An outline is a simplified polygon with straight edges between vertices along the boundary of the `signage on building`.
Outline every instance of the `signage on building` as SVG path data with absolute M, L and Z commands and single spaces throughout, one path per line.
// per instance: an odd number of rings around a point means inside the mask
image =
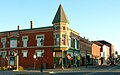
M 69 60 L 72 60 L 73 59 L 70 54 L 68 54 L 66 55 Z
M 77 60 L 80 60 L 80 56 L 77 56 Z

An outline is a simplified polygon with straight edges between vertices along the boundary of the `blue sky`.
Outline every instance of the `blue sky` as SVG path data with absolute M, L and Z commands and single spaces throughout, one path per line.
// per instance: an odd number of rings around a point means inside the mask
M 0 32 L 4 31 L 15 30 L 16 30 L 18 25 L 20 25 L 20 29 L 26 29 L 30 28 L 29 21 L 33 20 L 35 23 L 34 27 L 39 27 L 50 26 L 52 25 L 52 21 L 58 8 L 60 4 L 61 3 L 67 15 L 70 22 L 69 27 L 74 30 L 75 30 L 80 33 L 80 36 L 84 37 L 84 36 L 90 40 L 105 40 L 115 45 L 115 50 L 119 52 L 120 55 L 120 36 L 119 32 L 120 28 L 120 0 L 1 0 L 0 5 Z

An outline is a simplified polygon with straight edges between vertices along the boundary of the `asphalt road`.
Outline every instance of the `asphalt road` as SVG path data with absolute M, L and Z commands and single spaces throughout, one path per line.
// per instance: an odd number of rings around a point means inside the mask
M 50 70 L 46 71 L 45 70 L 42 74 L 40 71 L 25 71 L 21 72 L 7 71 L 0 71 L 0 75 L 120 75 L 120 65 L 116 65 L 118 66 L 104 66 L 90 67 L 84 68 L 83 70 L 79 69 L 81 70 L 65 70 L 59 71 L 61 70 L 57 71 L 59 70 L 54 71 L 56 70 L 50 71 L 52 70 L 48 71 Z
M 67 72 L 57 72 L 53 74 L 50 75 L 120 75 L 120 65 L 115 65 L 117 66 L 105 66 L 91 67 L 93 68 L 89 67 L 85 70 L 81 71 Z
M 51 74 L 52 75 L 120 75 L 120 72 L 74 72 L 70 73 L 63 73 Z

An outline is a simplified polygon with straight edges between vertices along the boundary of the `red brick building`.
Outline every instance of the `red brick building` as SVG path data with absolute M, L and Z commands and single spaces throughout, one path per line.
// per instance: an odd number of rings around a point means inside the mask
M 98 62 L 99 60 L 99 64 L 107 64 L 110 60 L 110 58 L 112 58 L 113 53 L 114 55 L 114 48 L 112 44 L 104 40 L 101 40 L 97 41 L 91 41 L 98 46 L 100 46 L 100 53 L 99 53 L 99 49 L 97 47 L 97 50 L 93 44 L 93 48 L 92 46 L 93 50 L 92 48 L 93 55 L 93 60 L 95 58 L 99 59 Z M 99 55 L 101 56 L 99 57 L 97 57 Z M 98 55 L 96 56 L 94 55 Z M 101 62 L 102 63 L 100 63 L 100 62 Z
M 101 54 L 102 44 L 96 41 L 91 41 L 93 42 L 92 45 L 92 52 L 93 64 L 96 65 L 101 65 L 101 59 L 100 61 L 101 57 Z
M 92 64 L 92 42 L 85 38 L 80 37 L 80 44 L 81 58 L 81 65 Z
M 19 25 L 17 30 L 10 31 L 0 32 L 0 40 L 1 38 L 0 47 L 0 56 L 1 54 L 0 62 L 0 66 L 16 66 L 17 64 L 17 59 L 19 66 L 21 66 L 25 68 L 34 67 L 35 65 L 38 69 L 39 68 L 42 66 L 46 66 L 47 68 L 60 67 L 65 68 L 63 67 L 68 67 L 68 65 L 71 65 L 76 67 L 79 66 L 79 60 L 80 62 L 79 56 L 80 58 L 79 37 L 79 33 L 69 28 L 69 25 L 68 27 L 69 22 L 67 17 L 63 9 L 62 5 L 60 5 L 58 9 L 54 19 L 52 23 L 53 25 L 54 26 L 41 27 L 37 28 L 33 28 L 33 23 L 31 20 L 30 24 L 31 28 L 29 29 L 19 29 Z M 69 54 L 71 58 L 72 56 L 72 60 L 70 60 L 65 56 Z M 20 56 L 17 58 L 16 57 L 16 56 Z M 36 58 L 33 57 L 36 56 Z

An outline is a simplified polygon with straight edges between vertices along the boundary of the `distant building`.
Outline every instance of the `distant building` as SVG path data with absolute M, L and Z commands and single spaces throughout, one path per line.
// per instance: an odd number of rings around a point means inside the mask
M 80 44 L 81 58 L 81 65 L 86 65 L 86 62 L 88 64 L 92 64 L 92 42 L 85 38 L 80 37 Z
M 100 61 L 101 57 L 101 53 L 102 45 L 101 47 L 102 44 L 96 41 L 91 41 L 93 42 L 92 45 L 92 55 L 93 61 L 93 65 L 101 65 L 101 59 Z
M 104 40 L 99 40 L 98 42 L 102 43 L 102 44 L 106 45 L 110 48 L 109 51 L 109 56 L 112 57 L 112 55 L 114 52 L 114 46 L 110 43 Z
M 114 51 L 113 45 L 110 43 L 104 40 L 100 40 L 98 41 L 94 41 L 94 43 L 97 42 L 96 44 L 100 46 L 101 46 L 101 51 L 100 49 L 101 54 L 100 52 L 101 58 L 101 64 L 106 64 L 110 61 L 110 57 L 111 58 Z M 100 43 L 102 44 L 97 44 Z

